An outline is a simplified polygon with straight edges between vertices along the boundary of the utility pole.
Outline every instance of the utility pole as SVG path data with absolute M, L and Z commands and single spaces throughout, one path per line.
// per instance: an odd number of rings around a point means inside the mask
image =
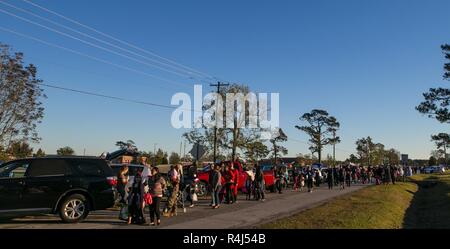
M 334 140 L 333 145 L 333 167 L 335 167 L 336 161 L 335 157 L 335 153 L 336 137 L 336 130 L 333 130 L 333 142 Z
M 214 127 L 214 140 L 213 157 L 213 161 L 216 162 L 217 156 L 217 115 L 218 117 L 217 108 L 218 107 L 217 98 L 215 101 L 216 106 L 215 119 L 216 123 Z M 225 86 L 229 86 L 229 84 L 225 84 L 225 83 L 218 82 L 217 84 L 210 84 L 211 87 L 217 87 L 217 89 L 216 93 L 219 94 L 220 94 L 220 87 Z M 224 113 L 220 114 L 223 115 L 223 114 Z
M 153 165 L 155 168 L 156 164 L 156 147 L 157 143 L 154 143 L 154 148 L 153 161 Z

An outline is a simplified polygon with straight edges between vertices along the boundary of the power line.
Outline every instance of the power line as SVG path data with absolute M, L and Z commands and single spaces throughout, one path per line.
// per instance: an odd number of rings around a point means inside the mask
M 60 49 L 91 59 L 97 61 L 110 65 L 126 70 L 141 74 L 152 78 L 166 82 L 172 84 L 181 86 L 187 88 L 188 86 L 184 84 L 183 84 L 151 74 L 138 70 L 129 67 L 114 63 L 110 61 L 106 60 L 84 53 L 68 48 L 49 42 L 32 36 L 28 35 L 3 27 L 0 26 L 0 30 L 14 34 L 22 37 L 36 41 L 40 43 Z
M 41 24 L 20 16 L 14 14 L 10 12 L 0 9 L 0 12 L 22 20 L 31 24 L 38 26 L 56 33 L 61 35 L 78 41 L 88 45 L 108 52 L 128 59 L 148 66 L 152 67 L 155 66 L 151 64 L 146 62 L 129 56 L 115 51 L 98 45 L 93 43 L 76 37 L 66 33 Z M 185 75 L 172 71 L 173 74 L 176 74 L 180 76 L 185 77 Z
M 193 77 L 197 78 L 197 77 L 193 76 L 192 72 L 182 68 L 166 63 L 159 61 L 155 59 L 144 56 L 128 49 L 123 48 L 107 41 L 102 40 L 90 35 L 75 29 L 46 18 L 24 9 L 8 3 L 1 1 L 0 0 L 0 4 L 2 4 L 10 7 L 40 19 L 62 28 L 66 29 L 81 35 L 102 43 L 123 51 L 127 52 L 134 55 L 156 63 L 166 66 L 185 73 L 186 76 Z M 171 73 L 174 71 L 168 70 L 158 65 L 154 65 L 154 67 L 167 72 Z M 202 78 L 198 78 L 200 80 Z
M 102 94 L 97 93 L 88 91 L 75 89 L 66 87 L 59 86 L 43 83 L 39 83 L 39 85 L 46 87 L 65 91 L 72 92 L 80 94 L 87 95 L 104 98 L 115 100 L 119 101 L 132 103 L 145 105 L 150 106 L 158 107 L 168 109 L 178 109 L 178 107 L 174 106 L 160 104 L 149 102 L 131 99 L 120 97 Z M 184 110 L 197 112 L 196 110 L 190 109 L 181 109 Z
M 103 36 L 130 47 L 145 53 L 156 57 L 171 63 L 187 69 L 202 75 L 206 76 L 211 79 L 217 79 L 217 78 L 206 73 L 196 70 L 192 68 L 176 62 L 167 58 L 161 56 L 151 51 L 142 48 L 112 36 L 98 30 L 87 25 L 81 23 L 68 17 L 51 10 L 42 6 L 27 0 L 21 0 L 29 4 L 42 10 L 57 16 L 65 20 L 85 28 Z

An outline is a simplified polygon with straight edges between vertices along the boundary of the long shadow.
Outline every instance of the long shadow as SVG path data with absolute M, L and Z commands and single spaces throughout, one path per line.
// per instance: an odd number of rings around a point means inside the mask
M 446 229 L 450 228 L 450 212 L 449 214 L 450 206 L 450 175 L 439 176 L 431 175 L 422 181 L 412 181 L 418 185 L 418 190 L 415 194 L 408 209 L 406 211 L 403 223 L 403 227 L 407 229 Z

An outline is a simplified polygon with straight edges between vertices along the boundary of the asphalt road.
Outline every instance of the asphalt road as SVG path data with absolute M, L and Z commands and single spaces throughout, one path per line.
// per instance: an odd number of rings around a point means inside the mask
M 291 190 L 286 190 L 283 194 L 271 193 L 267 194 L 265 202 L 251 201 L 246 201 L 244 195 L 240 195 L 238 199 L 238 203 L 231 205 L 224 204 L 218 209 L 212 209 L 209 207 L 210 199 L 199 200 L 195 208 L 186 207 L 186 214 L 179 208 L 178 216 L 170 218 L 162 217 L 162 223 L 159 227 L 155 227 L 147 225 L 127 225 L 125 222 L 118 220 L 118 211 L 114 210 L 93 211 L 84 222 L 76 224 L 66 224 L 61 222 L 58 216 L 52 215 L 30 216 L 11 219 L 4 219 L 0 220 L 0 229 L 156 229 L 181 229 L 185 228 L 190 229 L 218 229 L 241 228 L 248 228 L 280 218 L 286 217 L 328 201 L 338 196 L 352 192 L 360 189 L 368 185 L 355 185 L 344 190 L 335 189 L 329 190 L 324 186 L 310 193 L 304 192 L 295 192 Z M 146 218 L 149 222 L 148 214 L 146 211 Z

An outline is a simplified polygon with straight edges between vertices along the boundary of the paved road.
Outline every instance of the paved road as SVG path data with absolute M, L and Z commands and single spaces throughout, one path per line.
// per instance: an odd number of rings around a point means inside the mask
M 313 193 L 286 191 L 282 194 L 268 194 L 266 202 L 248 201 L 245 200 L 245 196 L 241 195 L 239 197 L 238 203 L 233 205 L 222 205 L 220 209 L 213 210 L 209 206 L 209 200 L 200 200 L 197 206 L 193 208 L 187 208 L 187 213 L 179 213 L 177 217 L 167 218 L 162 217 L 162 223 L 159 229 L 181 229 L 185 228 L 196 229 L 217 229 L 240 228 L 249 228 L 273 220 L 289 216 L 305 209 L 313 207 L 330 200 L 338 196 L 358 190 L 365 186 L 355 185 L 344 190 L 335 189 L 330 191 L 324 187 L 315 190 Z M 122 229 L 154 229 L 154 227 L 139 225 L 128 225 L 117 219 L 118 215 L 118 211 L 110 210 L 92 212 L 83 223 L 75 224 L 65 224 L 60 222 L 59 218 L 53 215 L 31 216 L 6 220 L 0 220 L 0 229 L 10 228 L 15 229 Z

